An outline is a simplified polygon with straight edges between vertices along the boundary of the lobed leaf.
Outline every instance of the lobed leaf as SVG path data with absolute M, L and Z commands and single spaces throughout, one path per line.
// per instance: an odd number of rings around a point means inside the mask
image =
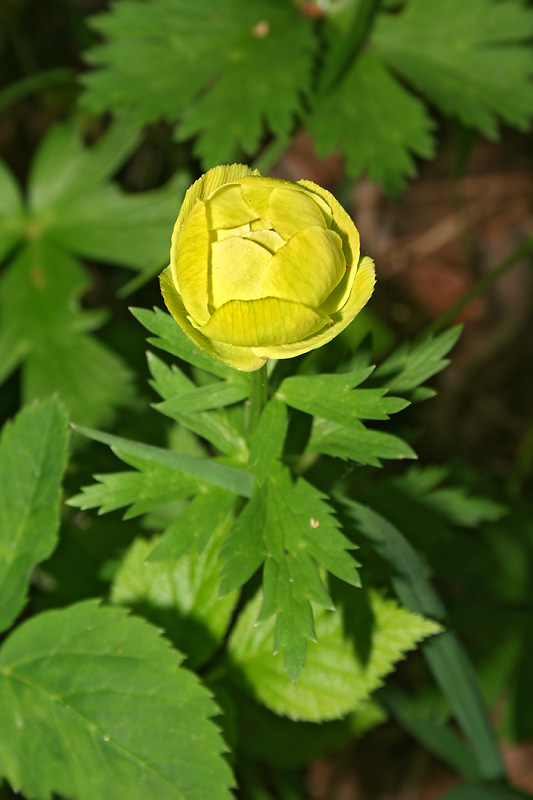
M 357 593 L 356 604 L 368 605 L 369 617 L 360 616 L 359 620 L 351 620 L 351 632 L 347 633 L 346 622 L 341 609 L 334 610 L 318 609 L 314 612 L 317 642 L 309 644 L 306 665 L 296 685 L 290 680 L 279 657 L 272 657 L 270 644 L 274 625 L 274 620 L 257 624 L 256 618 L 262 600 L 258 595 L 243 611 L 229 640 L 229 650 L 233 662 L 243 676 L 254 695 L 271 710 L 294 719 L 320 722 L 341 717 L 357 709 L 382 683 L 384 678 L 401 658 L 421 640 L 441 630 L 439 625 L 399 606 L 393 601 L 375 592 L 367 593 L 362 591 Z M 365 649 L 364 656 L 360 650 L 362 644 Z M 365 644 L 369 635 L 370 645 Z
M 380 15 L 372 37 L 372 46 L 376 53 L 418 91 L 422 93 L 444 113 L 456 116 L 465 125 L 476 129 L 489 138 L 497 138 L 499 120 L 525 130 L 529 127 L 533 112 L 533 61 L 528 40 L 533 33 L 533 11 L 519 1 L 469 0 L 467 5 L 458 0 L 448 0 L 437 4 L 419 0 L 410 0 L 400 14 Z
M 251 500 L 237 520 L 221 552 L 221 558 L 226 561 L 221 574 L 221 593 L 241 587 L 264 562 L 263 583 L 263 603 L 260 619 L 265 620 L 274 617 L 274 651 L 283 651 L 283 663 L 292 680 L 296 681 L 305 663 L 308 639 L 315 639 L 311 602 L 332 609 L 333 604 L 319 574 L 318 567 L 323 567 L 337 577 L 355 586 L 360 586 L 355 560 L 346 551 L 352 546 L 339 530 L 331 509 L 320 492 L 301 478 L 293 483 L 289 472 L 280 465 L 272 470 L 262 487 L 257 486 Z
M 206 0 L 200 0 L 193 6 L 185 0 L 154 0 L 149 4 L 114 4 L 109 13 L 94 18 L 93 25 L 106 39 L 88 53 L 89 59 L 99 68 L 87 74 L 84 79 L 87 89 L 83 102 L 91 110 L 130 114 L 141 124 L 163 119 L 173 122 L 181 116 L 178 134 L 181 140 L 197 134 L 196 150 L 206 168 L 222 162 L 232 163 L 239 151 L 254 153 L 263 138 L 265 122 L 276 135 L 290 133 L 295 115 L 302 110 L 302 95 L 310 90 L 313 52 L 316 46 L 312 23 L 290 4 L 257 0 L 252 4 L 229 0 L 222 5 Z M 140 83 L 146 90 L 136 90 Z
M 331 91 L 319 98 L 309 121 L 310 132 L 315 138 L 318 153 L 323 157 L 338 149 L 344 157 L 350 174 L 356 178 L 365 170 L 371 180 L 381 182 L 390 195 L 399 195 L 408 179 L 417 173 L 415 157 L 429 158 L 433 155 L 435 146 L 432 130 L 434 126 L 421 101 L 408 92 L 373 52 L 364 51 L 353 63 L 344 80 Z

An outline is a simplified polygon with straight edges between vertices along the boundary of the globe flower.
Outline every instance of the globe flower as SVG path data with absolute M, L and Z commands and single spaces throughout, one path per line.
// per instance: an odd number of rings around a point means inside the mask
M 263 176 L 243 165 L 214 167 L 188 189 L 173 231 L 169 267 L 161 274 L 161 288 L 166 305 L 178 324 L 199 348 L 234 368 L 247 371 L 257 370 L 270 358 L 289 358 L 315 349 L 337 336 L 355 317 L 371 296 L 375 280 L 374 264 L 369 257 L 360 258 L 359 234 L 351 218 L 330 193 L 314 183 L 304 180 L 294 183 Z

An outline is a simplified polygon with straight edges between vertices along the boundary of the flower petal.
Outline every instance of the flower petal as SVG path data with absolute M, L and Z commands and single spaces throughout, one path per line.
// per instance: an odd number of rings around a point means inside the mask
M 166 305 L 172 316 L 191 340 L 203 351 L 233 368 L 244 371 L 255 371 L 263 366 L 266 359 L 255 355 L 249 347 L 238 347 L 209 339 L 193 327 L 187 318 L 187 312 L 173 281 L 170 268 L 166 268 L 160 276 L 161 290 Z
M 233 300 L 218 308 L 213 314 L 202 330 L 208 337 L 240 346 L 257 347 L 286 344 L 309 336 L 329 324 L 329 318 L 324 314 L 302 304 L 271 297 L 263 297 L 262 299 L 249 301 Z
M 270 296 L 294 301 L 316 308 L 322 305 L 331 292 L 344 276 L 345 262 L 340 237 L 334 232 L 318 227 L 310 227 L 297 233 L 269 260 L 261 279 L 261 287 L 262 296 Z
M 350 324 L 371 297 L 375 282 L 375 270 L 373 260 L 365 256 L 358 265 L 350 296 L 342 309 L 331 315 L 332 324 L 317 331 L 301 341 L 274 346 L 253 347 L 253 352 L 260 357 L 279 359 L 290 358 L 310 351 L 325 344 L 335 337 Z
M 283 186 L 273 189 L 269 201 L 269 217 L 273 229 L 286 240 L 295 234 L 307 228 L 317 226 L 324 229 L 327 227 L 325 218 L 319 206 L 312 198 L 310 194 L 291 187 Z
M 210 256 L 210 241 L 208 223 L 205 203 L 198 200 L 193 209 L 172 241 L 171 254 L 171 270 L 175 285 L 181 296 L 188 312 L 198 324 L 203 325 L 209 319 L 208 304 L 208 275 Z
M 337 233 L 342 240 L 347 265 L 355 265 L 359 262 L 360 252 L 360 245 L 359 234 L 355 225 L 352 219 L 332 194 L 318 185 L 308 180 L 299 180 L 298 185 L 305 187 L 310 191 L 325 201 L 331 209 L 332 220 L 329 227 Z
M 197 200 L 204 200 L 219 187 L 237 180 L 246 176 L 258 176 L 261 174 L 256 170 L 251 170 L 248 166 L 241 164 L 234 164 L 232 165 L 220 165 L 209 170 L 194 183 L 187 191 L 176 222 L 175 229 L 179 230 L 184 220 L 192 210 Z
M 245 202 L 242 196 L 239 184 L 230 184 L 220 187 L 210 195 L 206 202 L 209 225 L 211 231 L 232 228 L 246 224 L 257 218 L 256 212 L 249 207 Z
M 260 283 L 261 275 L 266 265 L 272 258 L 272 254 L 265 248 L 259 244 L 249 239 L 236 236 L 212 243 L 212 263 L 211 272 L 212 304 L 216 308 L 233 299 L 249 300 L 264 296 Z

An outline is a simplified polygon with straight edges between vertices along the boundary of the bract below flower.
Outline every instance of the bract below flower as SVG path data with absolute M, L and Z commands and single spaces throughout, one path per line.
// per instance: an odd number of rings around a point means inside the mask
M 355 317 L 371 296 L 375 280 L 374 264 L 369 257 L 360 258 L 359 235 L 353 221 L 331 193 L 309 181 L 291 182 L 265 177 L 243 165 L 231 165 L 212 168 L 189 188 L 173 231 L 169 267 L 161 274 L 161 288 L 166 305 L 177 322 L 198 347 L 234 368 L 249 371 L 257 370 L 270 358 L 289 358 L 319 347 L 338 335 Z

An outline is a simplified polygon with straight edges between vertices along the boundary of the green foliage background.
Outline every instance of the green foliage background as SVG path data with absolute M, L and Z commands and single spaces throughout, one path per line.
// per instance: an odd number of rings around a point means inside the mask
M 346 183 L 366 175 L 397 200 L 450 126 L 494 140 L 506 126 L 529 132 L 533 115 L 533 7 L 522 0 L 397 0 L 303 3 L 286 0 L 117 0 L 109 2 L 7 0 L 0 10 L 0 49 L 9 79 L 0 90 L 0 410 L 3 426 L 0 442 L 0 778 L 0 798 L 175 798 L 305 798 L 305 766 L 383 724 L 398 725 L 467 782 L 449 800 L 525 797 L 509 788 L 495 736 L 524 741 L 533 735 L 531 584 L 533 557 L 530 501 L 531 445 L 505 485 L 495 486 L 480 464 L 443 463 L 403 467 L 395 462 L 417 458 L 417 404 L 434 396 L 433 382 L 461 334 L 458 327 L 383 348 L 364 333 L 387 330 L 372 309 L 323 351 L 276 365 L 269 376 L 270 394 L 254 432 L 249 424 L 249 397 L 255 382 L 198 352 L 162 309 L 155 276 L 167 265 L 170 234 L 187 187 L 205 168 L 241 160 L 268 173 L 301 128 L 310 133 L 319 156 L 343 155 Z M 495 735 L 486 709 L 497 702 L 505 709 Z M 391 675 L 405 655 L 423 641 L 420 650 Z

